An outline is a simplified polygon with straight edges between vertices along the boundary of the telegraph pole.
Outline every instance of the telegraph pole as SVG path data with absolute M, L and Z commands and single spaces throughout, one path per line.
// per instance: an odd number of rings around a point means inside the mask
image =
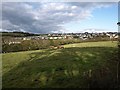
M 118 31 L 118 56 L 117 69 L 117 87 L 120 88 L 120 67 L 119 63 L 120 65 L 120 59 L 119 61 L 120 58 L 119 54 L 120 56 L 120 41 L 119 37 L 120 39 L 119 34 L 119 29 Z M 120 26 L 120 22 L 118 22 L 117 25 Z

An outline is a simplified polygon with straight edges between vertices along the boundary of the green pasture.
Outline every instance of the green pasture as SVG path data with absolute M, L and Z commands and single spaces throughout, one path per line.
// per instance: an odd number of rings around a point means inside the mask
M 65 49 L 47 49 L 32 51 L 16 52 L 12 53 L 8 53 L 2 54 L 2 82 L 3 88 L 54 88 L 77 88 L 75 87 L 81 88 L 102 87 L 116 87 L 116 80 L 117 66 L 116 68 L 117 62 L 117 42 L 103 41 L 105 42 L 89 42 L 72 44 L 64 45 Z

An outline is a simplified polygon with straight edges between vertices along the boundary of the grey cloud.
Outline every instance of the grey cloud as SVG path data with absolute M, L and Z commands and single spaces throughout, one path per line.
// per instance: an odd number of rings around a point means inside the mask
M 109 3 L 74 3 L 20 3 L 10 2 L 8 3 L 3 3 L 2 6 L 2 22 L 3 30 L 21 30 L 29 32 L 38 33 L 49 33 L 59 31 L 57 32 L 64 30 L 64 29 L 63 25 L 70 22 L 79 20 L 84 19 L 91 16 L 91 13 L 94 8 L 98 8 L 103 7 L 111 4 Z

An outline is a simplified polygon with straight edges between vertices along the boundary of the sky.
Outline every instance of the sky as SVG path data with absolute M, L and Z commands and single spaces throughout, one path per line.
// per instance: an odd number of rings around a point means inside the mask
M 3 2 L 2 5 L 2 20 L 0 20 L 1 23 L 2 21 L 2 26 L 0 26 L 0 31 L 20 31 L 34 33 L 72 33 L 91 32 L 116 32 L 118 31 L 118 27 L 116 23 L 118 22 L 118 3 L 112 2 L 114 3 L 106 2 Z

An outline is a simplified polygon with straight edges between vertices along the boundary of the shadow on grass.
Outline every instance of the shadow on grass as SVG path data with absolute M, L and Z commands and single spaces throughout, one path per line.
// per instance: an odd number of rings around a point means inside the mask
M 11 87 L 18 88 L 44 88 L 48 87 L 59 88 L 97 88 L 115 88 L 116 86 L 116 61 L 117 57 L 116 52 L 117 49 L 116 48 L 104 47 L 88 47 L 84 48 L 72 47 L 74 48 L 70 48 L 51 50 L 46 50 L 42 52 L 38 52 L 32 53 L 30 55 L 31 59 L 25 61 L 20 63 L 18 66 L 12 69 L 8 72 L 3 75 L 3 88 L 13 88 Z

